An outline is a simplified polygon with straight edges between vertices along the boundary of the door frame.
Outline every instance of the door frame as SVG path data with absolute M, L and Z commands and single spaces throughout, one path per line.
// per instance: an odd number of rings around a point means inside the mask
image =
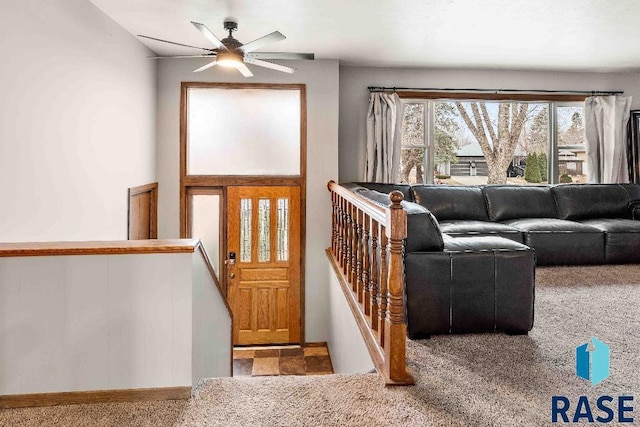
M 237 83 L 181 82 L 180 109 L 180 238 L 188 238 L 190 231 L 189 217 L 190 213 L 189 200 L 189 192 L 198 189 L 210 189 L 217 188 L 221 193 L 223 226 L 221 230 L 222 241 L 220 247 L 220 252 L 225 259 L 228 252 L 226 241 L 227 186 L 300 186 L 300 334 L 299 341 L 302 347 L 305 343 L 305 298 L 306 198 L 307 151 L 307 129 L 306 84 Z M 262 175 L 258 176 L 218 175 L 187 175 L 187 148 L 188 91 L 192 88 L 252 89 L 298 90 L 300 95 L 300 175 Z M 227 289 L 227 272 L 226 265 L 221 261 L 219 280 L 223 288 Z
M 216 187 L 197 187 L 188 187 L 186 191 L 186 234 L 180 238 L 192 238 L 191 233 L 193 206 L 191 196 L 198 195 L 215 195 L 219 196 L 219 234 L 220 238 L 219 247 L 219 255 L 218 264 L 219 268 L 217 280 L 220 285 L 226 299 L 227 296 L 227 287 L 225 266 L 224 262 L 226 251 L 226 222 L 223 216 L 227 216 L 226 197 L 226 188 Z

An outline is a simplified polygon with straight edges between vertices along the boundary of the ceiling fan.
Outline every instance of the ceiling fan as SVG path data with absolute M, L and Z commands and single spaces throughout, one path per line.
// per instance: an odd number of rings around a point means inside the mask
M 269 44 L 284 40 L 286 37 L 278 31 L 273 32 L 246 44 L 241 43 L 233 37 L 232 33 L 237 30 L 238 26 L 237 22 L 228 20 L 224 22 L 224 29 L 229 32 L 228 36 L 220 41 L 206 25 L 196 22 L 191 22 L 216 48 L 203 48 L 142 35 L 138 35 L 138 37 L 189 48 L 198 49 L 206 52 L 198 55 L 157 56 L 150 59 L 179 58 L 212 58 L 213 60 L 207 64 L 193 71 L 200 72 L 217 65 L 225 67 L 235 68 L 245 77 L 253 77 L 252 73 L 245 64 L 251 64 L 292 74 L 296 69 L 264 60 L 266 59 L 275 60 L 281 59 L 285 60 L 314 59 L 314 54 L 308 53 L 262 52 L 253 52 Z

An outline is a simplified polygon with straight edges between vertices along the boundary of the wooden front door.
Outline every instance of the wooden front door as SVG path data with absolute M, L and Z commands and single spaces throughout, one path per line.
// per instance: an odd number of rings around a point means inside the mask
M 233 345 L 279 344 L 300 342 L 300 203 L 300 188 L 296 186 L 243 186 L 227 188 L 227 261 L 228 299 L 233 312 Z

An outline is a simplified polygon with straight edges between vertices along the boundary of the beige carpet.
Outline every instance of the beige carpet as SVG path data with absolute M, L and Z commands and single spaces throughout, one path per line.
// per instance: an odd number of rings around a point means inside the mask
M 636 396 L 634 406 L 639 407 L 640 391 L 640 266 L 617 266 L 613 267 L 562 267 L 537 269 L 536 324 L 529 336 L 509 336 L 498 334 L 435 337 L 430 340 L 409 342 L 408 358 L 417 383 L 414 387 L 385 388 L 377 375 L 334 375 L 319 377 L 278 377 L 211 379 L 203 382 L 194 398 L 184 402 L 149 402 L 130 404 L 78 405 L 62 407 L 0 411 L 0 426 L 34 425 L 201 426 L 362 426 L 366 425 L 521 426 L 550 425 L 550 401 L 552 395 L 565 395 L 572 398 L 585 394 L 592 400 L 603 394 Z M 592 336 L 596 336 L 611 346 L 611 377 L 595 387 L 574 375 L 574 348 Z M 640 425 L 640 410 L 636 409 L 637 420 Z

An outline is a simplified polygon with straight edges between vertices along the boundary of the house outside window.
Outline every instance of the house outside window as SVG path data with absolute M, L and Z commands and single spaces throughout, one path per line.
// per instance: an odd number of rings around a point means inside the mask
M 587 183 L 588 166 L 584 136 L 584 105 L 580 102 L 496 100 L 416 99 L 403 99 L 402 148 L 398 180 L 407 183 L 438 183 L 454 185 Z

